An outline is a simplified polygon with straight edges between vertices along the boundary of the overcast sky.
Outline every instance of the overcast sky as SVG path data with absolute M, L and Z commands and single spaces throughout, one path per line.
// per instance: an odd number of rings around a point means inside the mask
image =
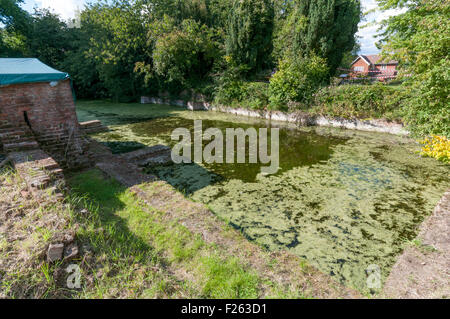
M 25 0 L 23 7 L 32 13 L 34 7 L 45 8 L 50 8 L 64 19 L 73 18 L 76 10 L 78 9 L 82 9 L 87 0 Z M 379 51 L 375 46 L 376 39 L 374 37 L 377 33 L 378 27 L 377 25 L 373 25 L 360 30 L 358 34 L 361 44 L 361 54 L 373 54 Z M 367 24 L 369 22 L 379 22 L 388 16 L 397 14 L 400 12 L 391 10 L 391 11 L 383 13 L 377 12 L 367 17 L 367 21 L 363 22 L 361 25 Z M 375 0 L 361 0 L 365 11 L 378 7 Z

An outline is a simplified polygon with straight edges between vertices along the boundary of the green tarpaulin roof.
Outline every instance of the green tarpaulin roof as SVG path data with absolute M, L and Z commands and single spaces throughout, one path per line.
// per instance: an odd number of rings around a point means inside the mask
M 0 85 L 17 84 L 23 83 L 46 82 L 65 80 L 69 78 L 68 74 L 54 69 L 46 65 L 37 59 L 33 58 L 0 58 Z

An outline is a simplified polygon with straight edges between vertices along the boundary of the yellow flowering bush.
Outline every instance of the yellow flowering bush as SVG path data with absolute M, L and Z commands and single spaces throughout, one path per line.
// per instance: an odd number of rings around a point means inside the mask
M 436 159 L 445 163 L 450 163 L 450 139 L 446 138 L 447 137 L 434 135 L 420 142 L 423 146 L 421 153 L 422 156 L 432 157 Z

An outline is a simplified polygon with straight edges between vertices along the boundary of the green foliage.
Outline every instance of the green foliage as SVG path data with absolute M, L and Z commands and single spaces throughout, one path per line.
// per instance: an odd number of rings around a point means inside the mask
M 80 44 L 77 51 L 71 52 L 71 60 L 84 61 L 88 65 L 92 66 L 95 72 L 89 72 L 85 81 L 83 73 L 76 77 L 81 81 L 83 87 L 88 87 L 89 83 L 98 79 L 108 95 L 117 101 L 129 101 L 141 93 L 142 85 L 142 80 L 134 71 L 136 62 L 146 60 L 145 49 L 146 45 L 145 28 L 147 21 L 143 20 L 141 12 L 142 7 L 131 5 L 125 2 L 111 5 L 99 3 L 90 6 L 83 11 L 81 15 Z M 74 73 L 80 73 L 74 69 Z
M 28 13 L 19 6 L 25 1 L 21 0 L 0 0 L 0 23 L 6 26 L 7 29 L 16 31 L 27 35 L 30 23 L 30 17 Z
M 416 135 L 424 135 L 437 134 L 450 136 L 450 109 L 449 105 L 450 87 L 450 64 L 449 60 L 450 48 L 449 36 L 450 32 L 450 5 L 449 1 L 433 0 L 378 0 L 384 9 L 407 7 L 407 12 L 385 20 L 383 24 L 385 30 L 382 34 L 383 53 L 386 57 L 396 59 L 402 62 L 402 73 L 410 75 L 405 82 L 405 88 L 408 92 L 408 98 L 405 102 L 405 119 L 411 130 Z
M 27 38 L 23 35 L 17 32 L 13 31 L 9 31 L 0 28 L 0 53 L 1 57 L 19 57 L 23 55 L 23 53 L 27 51 L 26 42 Z
M 1 0 L 0 18 L 5 27 L 0 29 L 0 48 L 3 56 L 25 56 L 36 57 L 54 67 L 68 72 L 74 81 L 78 97 L 101 98 L 109 97 L 117 101 L 131 101 L 144 94 L 196 95 L 201 94 L 212 99 L 215 92 L 217 100 L 243 103 L 250 108 L 265 108 L 268 104 L 268 90 L 262 91 L 267 84 L 246 84 L 253 81 L 266 81 L 275 61 L 282 60 L 296 62 L 292 69 L 298 69 L 297 57 L 305 58 L 316 52 L 318 56 L 327 57 L 330 51 L 346 48 L 350 41 L 353 19 L 357 0 L 334 0 L 327 5 L 323 3 L 271 0 L 179 0 L 95 1 L 87 5 L 79 15 L 81 28 L 77 28 L 46 10 L 38 10 L 31 16 L 19 7 L 21 0 Z M 276 26 L 278 35 L 276 41 L 272 37 Z M 274 43 L 276 47 L 276 53 L 272 55 Z M 291 94 L 294 98 L 299 99 L 296 94 Z M 307 91 L 306 85 L 301 90 Z M 311 86 L 316 87 L 315 81 Z
M 274 23 L 274 9 L 272 1 L 268 0 L 235 0 L 234 6 L 229 18 L 226 41 L 226 52 L 232 59 L 235 64 L 248 66 L 248 71 L 253 72 L 270 67 L 270 57 L 272 50 L 272 38 Z
M 277 29 L 275 44 L 275 52 L 274 56 L 279 59 L 287 55 L 292 57 L 307 56 L 312 52 L 327 60 L 330 72 L 333 73 L 341 62 L 345 53 L 351 51 L 355 45 L 355 35 L 358 29 L 358 25 L 361 19 L 361 8 L 359 0 L 296 0 L 286 5 L 285 9 L 287 13 L 286 17 Z
M 370 118 L 383 118 L 393 120 L 397 120 L 400 116 L 402 111 L 401 107 L 405 97 L 405 93 L 400 87 L 395 87 L 380 83 L 370 85 L 351 85 L 335 86 L 323 88 L 316 94 L 314 101 L 314 106 L 311 111 L 325 116 L 338 117 L 349 119 L 361 118 L 365 119 Z
M 153 59 L 153 66 L 155 73 L 169 81 L 178 81 L 186 88 L 192 88 L 204 78 L 209 73 L 213 66 L 216 59 L 220 52 L 214 38 L 214 32 L 204 25 L 201 25 L 193 20 L 184 20 L 179 28 L 173 25 L 172 30 L 159 36 L 155 40 L 155 44 L 152 57 Z
M 21 56 L 26 50 L 26 45 L 25 43 L 29 35 L 31 18 L 30 15 L 19 6 L 24 0 L 0 0 L 0 57 L 14 57 Z
M 74 30 L 69 29 L 66 23 L 63 21 L 56 15 L 52 13 L 47 9 L 37 10 L 33 16 L 33 21 L 30 34 L 31 35 L 28 41 L 28 51 L 33 52 L 33 56 L 39 59 L 43 62 L 58 69 L 61 65 L 61 62 L 64 61 L 66 53 L 75 49 L 74 44 L 75 37 Z
M 287 59 L 280 62 L 280 69 L 272 78 L 270 82 L 270 107 L 273 109 L 286 109 L 289 102 L 301 102 L 306 105 L 311 102 L 316 91 L 321 86 L 328 80 L 328 67 L 325 59 L 313 55 L 311 57 L 293 60 Z

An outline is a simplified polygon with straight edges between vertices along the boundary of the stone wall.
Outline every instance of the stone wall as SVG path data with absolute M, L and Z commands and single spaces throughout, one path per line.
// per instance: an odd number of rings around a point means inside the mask
M 372 132 L 388 133 L 390 134 L 407 136 L 409 133 L 402 124 L 387 121 L 379 119 L 370 120 L 366 120 L 335 118 L 329 118 L 322 116 L 317 116 L 301 112 L 288 113 L 277 111 L 258 111 L 236 108 L 232 108 L 220 106 L 214 106 L 209 108 L 212 111 L 216 111 L 251 117 L 261 118 L 269 120 L 295 123 L 301 126 L 323 126 L 341 128 Z
M 183 107 L 185 107 L 190 110 L 194 111 L 195 110 L 207 110 L 211 107 L 211 103 L 207 102 L 185 101 L 180 99 L 158 98 L 160 97 L 148 97 L 144 96 L 142 97 L 141 98 L 141 104 L 152 104 L 171 105 Z
M 70 81 L 66 81 L 47 83 L 35 83 L 12 85 L 0 87 L 0 124 L 3 129 L 4 145 L 7 138 L 11 141 L 20 141 L 22 135 L 32 135 L 42 149 L 53 157 L 63 167 L 77 168 L 87 165 L 87 160 L 84 155 L 85 147 L 84 135 L 81 131 L 77 119 Z
M 185 107 L 191 110 L 205 110 L 222 112 L 237 115 L 249 117 L 259 118 L 276 121 L 295 123 L 301 126 L 325 126 L 374 132 L 387 133 L 398 135 L 409 135 L 409 133 L 402 124 L 390 122 L 383 120 L 351 120 L 339 118 L 329 118 L 322 116 L 316 116 L 301 112 L 288 113 L 277 111 L 252 110 L 246 109 L 212 105 L 206 102 L 186 102 L 182 101 L 147 97 L 141 97 L 141 104 L 160 104 L 175 105 Z

